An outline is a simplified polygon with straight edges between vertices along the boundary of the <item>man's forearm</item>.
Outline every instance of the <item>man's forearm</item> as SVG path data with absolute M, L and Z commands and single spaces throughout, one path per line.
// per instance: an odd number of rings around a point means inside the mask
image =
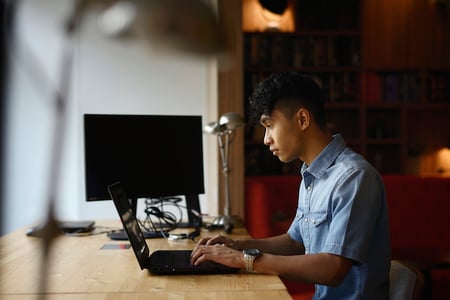
M 340 284 L 348 272 L 353 262 L 349 259 L 336 255 L 325 253 L 317 253 L 319 254 L 280 256 L 268 254 L 264 254 L 257 258 L 254 263 L 254 268 L 257 272 L 277 275 L 297 281 L 308 283 L 316 283 L 324 285 L 335 286 Z
M 286 234 L 282 235 L 268 238 L 260 239 L 249 239 L 235 240 L 233 248 L 240 250 L 251 248 L 255 248 L 259 249 L 262 253 L 268 253 L 278 255 L 293 255 L 304 254 L 304 249 L 303 245 L 290 238 L 290 236 Z

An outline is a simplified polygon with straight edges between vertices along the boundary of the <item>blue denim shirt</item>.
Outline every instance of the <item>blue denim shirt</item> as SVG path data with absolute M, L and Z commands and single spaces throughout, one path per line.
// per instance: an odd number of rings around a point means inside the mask
M 339 286 L 333 287 L 316 284 L 315 299 L 389 299 L 389 287 L 390 252 L 388 212 L 383 182 L 379 174 L 364 158 L 347 147 L 341 135 L 335 135 L 329 144 L 309 166 L 304 163 L 301 169 L 302 179 L 300 186 L 298 205 L 296 216 L 288 231 L 289 235 L 295 240 L 303 244 L 305 248 L 305 256 L 317 253 L 329 253 L 342 256 L 354 260 L 353 265 L 343 281 Z

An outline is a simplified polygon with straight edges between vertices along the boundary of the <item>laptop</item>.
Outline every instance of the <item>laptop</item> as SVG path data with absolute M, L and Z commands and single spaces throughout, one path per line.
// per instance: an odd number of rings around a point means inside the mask
M 62 234 L 71 234 L 75 235 L 80 234 L 80 235 L 92 232 L 95 228 L 95 221 L 91 220 L 82 220 L 78 221 L 57 221 L 58 227 Z M 40 224 L 30 228 L 29 229 L 26 234 L 27 236 L 38 237 L 42 237 L 45 233 L 45 223 Z
M 139 264 L 141 270 L 145 269 L 149 270 L 152 274 L 159 275 L 194 274 L 225 274 L 237 272 L 239 269 L 229 267 L 213 262 L 205 262 L 197 266 L 193 266 L 190 261 L 191 250 L 158 250 L 149 255 L 150 251 L 147 243 L 130 204 L 123 185 L 119 182 L 108 186 L 108 190 L 123 224 L 131 245 Z

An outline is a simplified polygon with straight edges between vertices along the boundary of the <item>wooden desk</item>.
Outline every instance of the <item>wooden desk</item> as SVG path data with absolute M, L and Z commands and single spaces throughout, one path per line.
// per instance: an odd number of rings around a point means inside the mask
M 53 243 L 51 261 L 47 269 L 48 278 L 47 299 L 148 299 L 150 293 L 152 299 L 262 299 L 287 299 L 291 298 L 281 280 L 276 276 L 257 274 L 251 274 L 241 271 L 237 274 L 223 275 L 205 275 L 187 276 L 183 275 L 163 276 L 153 276 L 147 270 L 141 271 L 131 248 L 115 250 L 102 250 L 101 247 L 106 244 L 127 244 L 127 241 L 112 241 L 104 234 L 81 237 L 61 236 Z M 37 238 L 27 237 L 24 229 L 1 237 L 0 290 L 2 299 L 34 299 L 39 289 L 40 251 L 41 240 Z M 195 245 L 191 240 L 169 241 L 162 239 L 147 239 L 151 251 L 159 249 L 192 249 Z M 97 225 L 105 225 L 120 228 L 119 222 L 97 222 Z M 245 229 L 234 229 L 233 235 L 247 235 Z

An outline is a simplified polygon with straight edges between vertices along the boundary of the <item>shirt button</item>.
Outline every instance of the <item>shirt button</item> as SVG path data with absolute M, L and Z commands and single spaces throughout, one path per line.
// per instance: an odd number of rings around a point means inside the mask
M 304 221 L 306 224 L 308 221 L 308 219 L 306 217 Z
M 314 225 L 316 222 L 316 220 L 313 219 L 312 222 Z
M 307 190 L 311 190 L 311 186 L 309 186 L 308 185 Z

